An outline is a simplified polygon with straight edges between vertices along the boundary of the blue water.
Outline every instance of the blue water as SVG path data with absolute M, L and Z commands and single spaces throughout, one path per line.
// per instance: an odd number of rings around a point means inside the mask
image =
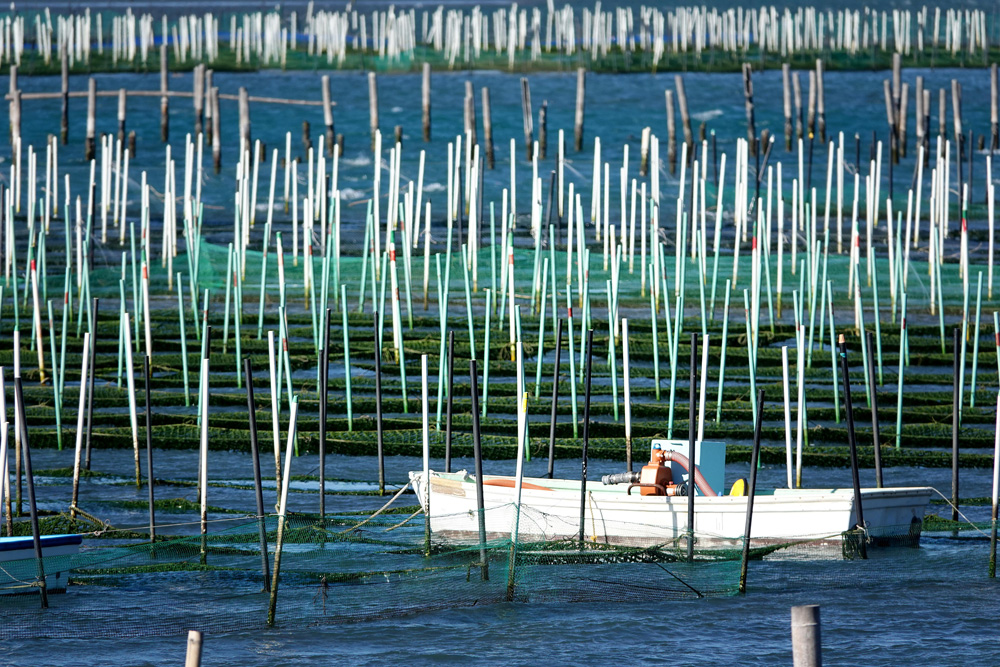
M 432 142 L 421 141 L 419 97 L 420 76 L 406 73 L 378 76 L 384 166 L 387 170 L 394 126 L 403 126 L 402 186 L 416 178 L 420 151 L 426 151 L 425 201 L 431 201 L 434 221 L 443 220 L 448 143 L 463 131 L 462 103 L 467 79 L 475 84 L 479 138 L 482 142 L 480 88 L 490 87 L 497 168 L 484 174 L 486 201 L 500 202 L 501 190 L 510 186 L 510 138 L 516 139 L 518 211 L 527 214 L 532 166 L 524 157 L 519 75 L 495 72 L 433 73 L 432 78 Z M 537 113 L 542 101 L 548 101 L 548 157 L 538 167 L 547 188 L 549 170 L 554 169 L 559 129 L 566 131 L 567 180 L 582 194 L 585 215 L 590 209 L 594 136 L 601 136 L 602 160 L 612 166 L 612 222 L 618 217 L 619 178 L 624 144 L 629 143 L 629 178 L 638 178 L 640 132 L 647 126 L 662 139 L 664 219 L 671 220 L 678 179 L 666 173 L 666 126 L 664 90 L 674 88 L 674 74 L 587 75 L 584 151 L 573 152 L 575 72 L 529 75 L 537 138 Z M 872 130 L 883 143 L 883 176 L 888 174 L 888 138 L 882 85 L 886 72 L 828 72 L 825 76 L 827 134 L 832 141 L 843 131 L 845 159 L 851 169 L 856 168 L 855 134 L 861 137 L 862 182 L 867 171 Z M 332 72 L 335 132 L 345 134 L 345 150 L 340 163 L 339 180 L 347 223 L 362 221 L 372 179 L 366 74 L 358 72 Z M 716 134 L 718 154 L 728 153 L 727 198 L 731 193 L 736 138 L 747 136 L 740 74 L 685 73 L 684 80 L 695 134 L 701 122 Z M 937 91 L 956 79 L 963 85 L 963 130 L 989 135 L 989 73 L 982 69 L 905 69 L 903 75 L 913 96 L 916 76 L 921 75 L 932 94 L 931 116 L 932 148 L 938 125 Z M 292 157 L 300 157 L 300 198 L 305 196 L 305 170 L 301 122 L 310 121 L 314 148 L 324 130 L 320 108 L 254 104 L 251 108 L 252 137 L 284 157 L 286 131 L 292 134 Z M 163 190 L 164 147 L 159 140 L 159 107 L 157 98 L 131 98 L 126 128 L 138 132 L 138 154 L 130 166 L 130 217 L 137 215 L 139 171 L 143 169 L 158 194 Z M 220 207 L 228 207 L 237 162 L 238 122 L 236 102 L 221 100 L 223 173 L 211 174 L 210 152 L 206 146 L 203 192 L 208 218 L 231 222 L 231 216 Z M 776 69 L 754 74 L 757 131 L 768 129 L 776 136 L 771 167 L 782 161 L 785 198 L 790 199 L 791 179 L 797 176 L 798 154 L 784 152 L 781 73 Z M 222 93 L 236 94 L 243 85 L 254 95 L 319 100 L 321 72 L 267 72 L 252 74 L 216 73 L 215 82 Z M 60 148 L 60 172 L 73 176 L 74 195 L 79 194 L 90 168 L 83 160 L 86 100 L 75 98 L 70 101 L 70 145 Z M 23 141 L 42 151 L 39 172 L 43 174 L 45 138 L 59 127 L 59 100 L 25 100 Z M 175 98 L 170 103 L 170 137 L 182 184 L 184 134 L 194 131 L 192 101 Z M 911 98 L 907 157 L 894 170 L 896 202 L 905 204 L 905 190 L 912 182 L 916 155 Z M 96 75 L 98 90 L 158 88 L 158 76 L 127 74 Z M 98 97 L 96 132 L 117 133 L 117 98 Z M 812 186 L 825 190 L 827 150 L 817 139 L 813 151 Z M 23 92 L 56 91 L 59 80 L 53 77 L 21 77 Z M 986 158 L 976 156 L 974 201 L 982 201 Z M 258 206 L 265 206 L 270 163 L 260 168 Z M 170 78 L 171 89 L 191 90 L 192 76 L 180 73 Z M 853 178 L 847 175 L 844 202 L 848 208 L 853 195 Z M 276 198 L 282 198 L 284 177 L 279 168 Z M 73 79 L 71 89 L 85 89 L 85 79 Z M 948 133 L 952 139 L 950 91 Z M 931 173 L 924 172 L 926 193 Z M 389 180 L 382 178 L 384 198 Z
M 205 635 L 205 665 L 379 665 L 403 659 L 414 664 L 571 664 L 584 660 L 606 664 L 731 664 L 773 665 L 790 663 L 789 608 L 797 604 L 821 604 L 824 660 L 829 665 L 994 664 L 1000 657 L 996 644 L 996 582 L 986 578 L 988 541 L 969 532 L 955 540 L 949 533 L 925 534 L 920 548 L 875 552 L 871 561 L 813 560 L 767 560 L 750 563 L 747 596 L 669 602 L 638 594 L 632 602 L 602 601 L 599 595 L 574 603 L 511 603 L 423 612 L 376 621 L 329 625 L 312 618 L 280 620 L 277 628 Z M 4 641 L 4 665 L 179 664 L 184 648 L 183 626 L 176 636 L 104 640 L 100 638 Z M 142 526 L 145 512 L 117 510 L 100 504 L 110 498 L 143 499 L 145 493 L 128 486 L 109 486 L 96 480 L 83 484 L 81 504 L 117 524 Z M 245 454 L 212 451 L 209 458 L 210 480 L 247 480 L 251 462 Z M 326 474 L 339 479 L 375 479 L 376 461 L 371 457 L 329 456 Z M 189 452 L 155 451 L 157 477 L 194 480 L 197 464 Z M 947 489 L 949 470 L 889 467 L 885 472 L 887 483 L 897 485 L 924 483 Z M 94 454 L 94 470 L 127 479 L 131 469 L 130 452 L 97 450 Z M 69 495 L 68 479 L 39 479 L 39 493 L 50 510 L 65 506 Z M 211 505 L 246 509 L 253 506 L 251 491 L 213 487 L 209 490 Z M 810 486 L 843 486 L 849 483 L 849 471 L 841 469 L 807 469 L 804 477 Z M 962 471 L 963 496 L 987 495 L 990 482 L 989 470 Z M 380 507 L 383 499 L 357 496 L 328 496 L 328 511 Z M 389 486 L 400 485 L 408 470 L 420 467 L 420 459 L 389 456 L 386 464 Z M 33 458 L 38 469 L 68 464 L 72 453 L 38 449 Z M 783 466 L 762 468 L 758 488 L 767 489 L 783 483 Z M 316 495 L 292 492 L 289 506 L 294 511 L 315 511 Z M 315 474 L 316 456 L 305 456 L 293 461 L 293 474 Z M 158 487 L 158 497 L 196 497 L 194 488 Z M 621 462 L 591 461 L 592 476 L 619 470 Z M 486 473 L 509 473 L 513 462 L 485 461 Z M 557 461 L 557 475 L 578 475 L 578 462 Z M 53 595 L 49 617 L 58 624 L 60 604 L 70 603 L 64 596 Z M 526 475 L 542 475 L 546 462 L 537 459 L 526 465 Z M 746 475 L 746 464 L 729 464 L 726 478 Z M 162 591 L 149 599 L 149 605 L 169 604 L 172 594 Z M 987 518 L 988 507 L 963 508 L 975 520 Z M 189 520 L 161 513 L 160 522 Z M 454 468 L 471 467 L 471 460 L 457 459 Z M 871 470 L 864 472 L 862 483 L 873 483 Z M 944 505 L 932 505 L 930 510 L 945 513 Z M 265 504 L 271 503 L 271 492 L 265 489 Z M 236 599 L 234 611 L 246 613 Z M 334 593 L 328 604 L 338 604 Z
M 749 593 L 744 597 L 677 602 L 640 597 L 628 603 L 510 604 L 441 611 L 340 626 L 280 625 L 276 629 L 206 636 L 205 665 L 437 664 L 570 664 L 584 661 L 601 664 L 789 664 L 789 606 L 810 603 L 822 604 L 824 658 L 827 664 L 856 665 L 938 664 L 942 665 L 997 664 L 995 582 L 986 579 L 987 541 L 925 535 L 920 549 L 897 552 L 871 577 L 855 563 L 834 561 L 817 564 L 813 580 L 786 563 L 751 563 Z M 446 142 L 461 131 L 464 82 L 491 88 L 498 169 L 485 175 L 487 200 L 499 201 L 500 190 L 509 185 L 509 137 L 516 138 L 519 201 L 526 204 L 530 164 L 523 160 L 519 76 L 499 73 L 433 75 L 433 142 L 424 145 L 419 136 L 419 78 L 411 75 L 380 76 L 381 124 L 388 137 L 396 124 L 404 126 L 404 178 L 415 178 L 418 151 L 427 149 L 425 187 L 435 182 L 441 189 L 427 194 L 436 211 L 443 210 Z M 638 138 L 645 125 L 665 134 L 663 89 L 673 84 L 673 74 L 588 77 L 585 152 L 569 155 L 568 176 L 584 188 L 584 208 L 588 210 L 593 137 L 599 134 L 613 171 L 620 162 L 624 142 L 630 145 L 630 173 L 638 173 Z M 176 638 L 5 641 L 0 665 L 180 664 L 185 645 L 181 627 Z M 340 170 L 341 188 L 356 191 L 345 210 L 347 242 L 356 241 L 371 183 L 366 82 L 361 73 L 333 73 L 336 131 L 345 134 L 347 148 Z M 864 157 L 872 128 L 886 137 L 881 72 L 830 73 L 826 74 L 827 132 L 845 131 L 847 158 L 852 162 L 854 133 L 862 134 Z M 732 155 L 736 137 L 746 136 L 739 75 L 684 75 L 695 127 L 701 118 L 717 133 L 719 149 Z M 558 128 L 566 129 L 571 149 L 575 76 L 571 73 L 531 75 L 533 104 L 549 101 L 549 155 L 541 173 L 553 168 Z M 252 106 L 253 136 L 284 152 L 284 132 L 292 131 L 294 154 L 301 155 L 300 121 L 312 122 L 314 145 L 322 129 L 322 116 L 316 108 Z M 130 102 L 129 127 L 139 134 L 139 158 L 132 164 L 134 184 L 143 168 L 159 191 L 163 181 L 163 147 L 159 144 L 157 102 L 151 97 Z M 225 93 L 246 85 L 253 94 L 319 99 L 319 73 L 218 74 L 215 81 Z M 985 70 L 921 71 L 933 92 L 957 78 L 963 84 L 965 129 L 989 132 L 988 75 Z M 236 105 L 223 102 L 224 173 L 206 175 L 203 193 L 217 224 L 231 219 L 228 197 L 235 173 Z M 772 70 L 754 77 L 758 129 L 782 129 L 780 73 Z M 71 145 L 61 153 L 61 167 L 73 176 L 74 195 L 83 192 L 83 100 L 72 100 Z M 58 128 L 59 103 L 26 101 L 25 141 L 42 147 L 47 134 Z M 372 481 L 376 470 L 372 458 L 331 458 L 326 474 L 348 480 Z M 948 470 L 887 469 L 888 484 L 930 484 L 947 493 Z M 249 478 L 247 457 L 213 451 L 210 466 L 212 480 Z M 194 456 L 157 452 L 157 477 L 194 480 Z M 141 499 L 145 496 L 129 487 L 85 483 L 83 506 L 110 498 Z M 189 101 L 171 101 L 171 135 L 178 160 L 183 133 L 194 126 Z M 129 452 L 95 452 L 95 470 L 128 477 L 131 465 Z M 42 508 L 64 509 L 70 492 L 64 479 L 39 485 Z M 98 75 L 99 89 L 156 87 L 155 76 Z M 847 486 L 848 470 L 807 469 L 804 476 L 808 486 Z M 241 509 L 253 507 L 246 490 L 213 488 L 211 503 Z M 989 471 L 963 471 L 963 497 L 989 494 Z M 116 132 L 114 99 L 99 99 L 98 131 Z M 378 498 L 343 496 L 327 501 L 339 509 L 376 509 Z M 399 484 L 419 461 L 395 456 L 389 462 L 389 481 Z M 35 467 L 69 466 L 70 452 L 40 451 Z M 101 514 L 116 524 L 142 526 L 144 513 L 109 510 Z M 897 184 L 909 184 L 915 154 L 910 122 L 910 156 L 896 171 Z M 56 78 L 21 78 L 24 91 L 56 89 Z M 784 161 L 787 193 L 795 157 L 785 153 L 779 135 L 774 156 Z M 770 467 L 762 472 L 761 488 L 782 484 L 784 469 Z M 316 495 L 293 494 L 291 510 L 313 510 Z M 618 471 L 619 463 L 593 462 L 591 474 Z M 292 474 L 306 474 L 315 469 L 315 458 L 304 457 Z M 825 172 L 825 152 L 817 148 L 814 182 Z M 489 462 L 486 472 L 512 472 L 512 462 Z M 577 475 L 578 464 L 559 461 L 556 474 Z M 178 486 L 162 492 L 194 499 L 193 489 Z M 190 88 L 189 75 L 171 77 L 173 88 Z M 664 173 L 663 191 L 673 193 L 677 183 Z M 975 520 L 986 519 L 986 507 L 968 510 Z M 58 623 L 59 597 L 53 597 L 52 623 Z M 130 213 L 135 216 L 137 189 L 133 183 Z M 937 104 L 933 104 L 931 126 L 937 128 Z M 903 72 L 912 87 L 917 70 Z M 982 156 L 977 156 L 976 173 L 983 177 Z M 543 464 L 535 461 L 527 472 L 537 474 Z M 731 465 L 730 477 L 747 472 Z M 864 470 L 863 483 L 871 483 L 872 472 Z M 115 252 L 107 251 L 107 264 L 115 263 Z

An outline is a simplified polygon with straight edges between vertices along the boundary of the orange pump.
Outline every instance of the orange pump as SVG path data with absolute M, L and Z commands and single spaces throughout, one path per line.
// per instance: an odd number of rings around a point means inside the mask
M 656 447 L 652 450 L 651 461 L 641 469 L 639 480 L 641 496 L 650 496 L 673 495 L 669 490 L 673 486 L 670 466 L 666 464 L 666 455 L 662 449 Z

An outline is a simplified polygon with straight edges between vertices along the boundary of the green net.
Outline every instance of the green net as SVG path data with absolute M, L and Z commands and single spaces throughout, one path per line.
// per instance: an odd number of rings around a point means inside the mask
M 533 509 L 502 506 L 487 510 L 492 527 L 505 516 L 517 518 L 517 533 L 490 533 L 482 543 L 476 534 L 428 533 L 419 507 L 403 506 L 372 515 L 290 516 L 281 531 L 280 572 L 274 610 L 277 625 L 343 623 L 493 603 L 573 603 L 689 600 L 733 595 L 738 591 L 743 539 L 696 534 L 693 559 L 689 561 L 683 533 L 667 540 L 629 539 L 629 530 L 638 535 L 648 532 L 648 526 L 626 526 L 622 540 L 595 539 L 589 529 L 582 543 L 575 536 L 576 527 Z M 261 554 L 267 553 L 267 572 L 274 574 L 279 517 L 239 517 L 211 521 L 209 533 L 159 539 L 155 543 L 106 526 L 88 535 L 79 553 L 44 557 L 42 562 L 49 586 L 64 592 L 49 595 L 49 610 L 40 609 L 37 594 L 38 562 L 33 558 L 0 562 L 0 605 L 6 622 L 0 626 L 0 638 L 55 637 L 123 637 L 178 634 L 192 628 L 221 633 L 265 626 L 270 602 Z M 855 584 L 857 575 L 872 583 L 886 578 L 892 570 L 894 548 L 918 545 L 920 523 L 881 529 L 878 534 L 853 532 L 804 541 L 754 540 L 749 551 L 751 591 L 756 580 L 778 576 L 785 586 L 808 581 L 810 586 Z M 53 521 L 50 529 L 72 528 L 68 521 Z M 869 559 L 860 559 L 862 544 Z

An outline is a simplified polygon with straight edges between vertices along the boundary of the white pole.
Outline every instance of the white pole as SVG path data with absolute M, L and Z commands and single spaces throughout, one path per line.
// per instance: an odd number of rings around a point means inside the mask
M 201 407 L 200 457 L 199 462 L 199 486 L 200 509 L 203 523 L 207 515 L 207 462 L 208 440 L 208 382 L 210 358 L 202 358 L 201 373 L 202 380 L 200 401 Z M 129 377 L 131 378 L 131 371 Z
M 698 432 L 697 439 L 699 443 L 704 440 L 705 409 L 708 380 L 708 368 L 709 350 L 710 344 L 708 335 L 705 335 L 702 342 L 701 382 L 699 402 L 699 409 Z
M 90 347 L 90 332 L 86 332 L 84 336 L 80 385 L 77 429 L 75 447 L 73 476 L 74 488 L 78 485 L 84 426 L 85 403 L 87 393 L 84 389 L 87 383 L 89 368 L 89 356 L 87 352 Z M 5 459 L 0 464 L 0 469 L 6 474 L 7 468 Z M 2 436 L 4 446 L 7 438 L 7 430 L 5 427 Z M 125 330 L 127 336 L 128 326 L 128 316 L 126 312 Z
M 294 396 L 291 401 L 287 442 L 286 446 L 284 472 L 282 478 L 278 515 L 285 518 L 286 513 L 290 474 L 290 470 L 294 444 L 296 433 L 296 421 L 298 401 L 298 396 Z
M 269 370 L 272 422 L 274 455 L 275 456 L 276 474 L 280 473 L 280 432 L 278 414 L 278 394 L 277 381 L 274 331 L 269 329 L 268 334 Z M 280 487 L 281 479 L 276 479 L 276 484 Z
M 623 389 L 625 424 L 625 434 L 626 442 L 630 448 L 632 437 L 630 379 L 629 342 L 628 319 L 624 317 L 621 322 L 621 329 L 623 352 Z
M 429 503 L 430 484 L 429 469 L 429 404 L 428 381 L 428 355 L 424 354 L 421 357 L 422 403 L 422 440 L 423 474 L 424 495 L 423 502 L 424 510 L 428 517 L 430 516 Z
M 516 544 L 518 537 L 518 529 L 523 479 L 523 468 L 527 415 L 526 407 L 527 395 L 524 390 L 523 365 L 523 348 L 520 340 L 516 345 L 516 366 L 518 379 L 517 384 L 518 388 L 517 403 L 517 452 L 514 503 L 515 518 L 512 528 L 512 542 Z
M 997 417 L 996 421 L 994 455 L 993 470 L 992 502 L 993 514 L 990 516 L 996 516 L 998 503 L 998 492 L 1000 492 L 1000 394 L 998 394 L 997 405 Z M 6 427 L 4 430 L 4 439 L 6 439 Z
M 135 386 L 134 381 L 134 367 L 130 327 L 126 326 L 124 346 L 126 354 L 127 388 L 129 404 L 130 422 L 132 434 L 133 448 L 136 457 L 138 457 L 138 429 Z M 89 355 L 89 348 L 85 345 L 83 355 Z M 127 312 L 125 324 L 129 325 L 129 317 Z M 84 387 L 81 383 L 80 392 L 84 393 Z
M 4 419 L 0 436 L 0 471 L 3 475 L 3 479 L 0 483 L 0 514 L 3 513 L 5 506 L 5 494 L 8 490 L 9 480 L 9 471 L 7 457 L 9 423 Z
M 793 468 L 792 453 L 790 402 L 789 362 L 788 355 L 788 346 L 782 346 L 782 366 L 784 409 L 785 431 L 786 465 L 787 484 L 789 489 L 793 488 L 792 472 Z

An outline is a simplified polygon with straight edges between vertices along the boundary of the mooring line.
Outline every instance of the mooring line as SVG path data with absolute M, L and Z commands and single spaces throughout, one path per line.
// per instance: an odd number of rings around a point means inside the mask
M 354 526 L 339 532 L 342 535 L 357 529 L 369 522 L 384 511 L 397 499 L 398 499 L 409 486 L 410 482 L 408 481 L 386 504 L 370 516 Z
M 990 534 L 982 530 L 972 521 L 955 505 L 944 494 L 934 487 L 930 487 L 944 499 L 945 503 L 951 507 L 957 514 L 977 532 L 986 538 L 990 538 Z

